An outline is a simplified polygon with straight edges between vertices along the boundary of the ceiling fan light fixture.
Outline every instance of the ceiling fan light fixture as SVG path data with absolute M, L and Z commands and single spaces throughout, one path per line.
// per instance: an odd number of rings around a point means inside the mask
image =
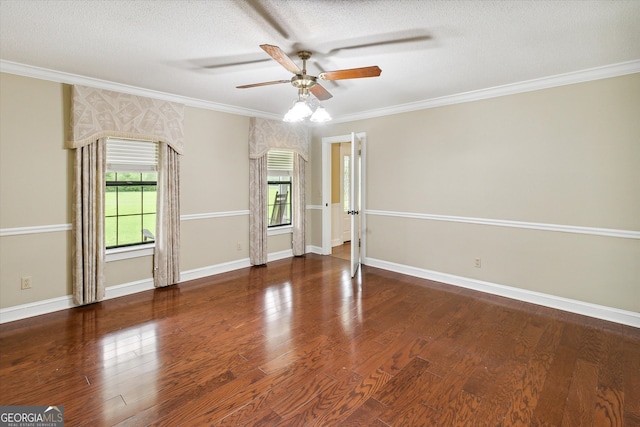
M 312 115 L 313 111 L 311 109 L 303 99 L 300 99 L 295 102 L 291 108 L 286 114 L 283 120 L 287 122 L 299 122 Z
M 318 123 L 326 122 L 331 120 L 331 117 L 325 108 L 321 106 L 318 106 L 318 107 L 312 115 L 311 114 L 310 120 L 311 122 Z
M 329 121 L 331 117 L 323 107 L 318 105 L 317 100 L 325 101 L 333 97 L 322 85 L 318 83 L 318 79 L 323 80 L 341 80 L 380 76 L 382 70 L 377 65 L 364 67 L 323 72 L 316 76 L 307 74 L 306 64 L 311 56 L 311 51 L 299 51 L 298 56 L 302 61 L 301 69 L 279 46 L 264 44 L 259 46 L 273 59 L 294 75 L 289 82 L 298 89 L 298 100 L 285 115 L 283 119 L 286 122 L 300 122 L 308 118 L 310 122 L 319 123 Z M 236 87 L 242 89 L 276 84 L 287 83 L 287 79 L 239 86 Z M 309 94 L 313 94 L 315 99 L 307 100 Z
M 286 113 L 283 119 L 284 122 L 294 123 L 296 122 L 300 122 L 304 120 L 304 118 L 299 117 L 295 117 L 290 111 Z
M 318 123 L 329 121 L 331 118 L 327 111 L 318 103 L 317 99 L 309 97 L 309 89 L 305 87 L 299 89 L 298 98 L 293 105 L 285 115 L 282 121 L 289 122 L 300 122 L 308 119 L 313 122 Z

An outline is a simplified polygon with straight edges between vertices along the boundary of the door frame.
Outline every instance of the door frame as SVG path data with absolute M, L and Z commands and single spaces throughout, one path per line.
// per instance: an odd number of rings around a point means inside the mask
M 345 206 L 344 194 L 344 157 L 351 157 L 351 150 L 346 151 L 342 144 L 340 144 L 340 185 L 341 195 L 340 199 L 341 201 L 340 205 L 342 210 L 341 221 L 341 236 L 340 238 L 343 243 L 351 240 L 351 234 L 350 215 L 346 213 L 349 209 L 348 205 Z M 332 237 L 336 230 L 332 230 Z M 333 244 L 336 242 L 332 242 L 332 246 Z M 333 192 L 333 185 L 332 190 Z M 332 196 L 333 199 L 333 193 Z M 333 226 L 333 220 L 332 223 Z
M 346 142 L 351 142 L 351 133 L 347 134 L 322 138 L 322 198 L 323 202 L 322 207 L 322 255 L 329 255 L 332 253 L 331 236 L 332 232 L 331 221 L 331 144 Z M 360 261 L 363 265 L 366 258 L 366 168 L 366 142 L 367 136 L 366 132 L 355 132 L 357 138 L 361 139 L 361 153 L 360 157 L 361 161 L 360 174 L 361 191 L 360 196 L 361 203 L 360 210 L 361 233 Z

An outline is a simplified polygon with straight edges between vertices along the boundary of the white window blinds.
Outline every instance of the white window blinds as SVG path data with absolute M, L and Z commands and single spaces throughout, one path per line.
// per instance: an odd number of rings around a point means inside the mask
M 107 141 L 106 156 L 107 170 L 118 172 L 152 172 L 157 170 L 158 158 L 158 144 L 151 141 L 144 141 L 110 138 Z
M 293 152 L 284 150 L 275 150 L 273 149 L 268 151 L 267 156 L 267 167 L 269 176 L 288 176 L 292 175 L 293 169 Z

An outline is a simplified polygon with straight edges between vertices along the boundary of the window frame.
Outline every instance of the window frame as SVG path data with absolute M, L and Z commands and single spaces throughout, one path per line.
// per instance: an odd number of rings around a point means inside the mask
M 106 188 L 111 187 L 139 187 L 152 186 L 156 187 L 156 195 L 157 193 L 157 171 L 156 173 L 156 181 L 142 181 L 142 175 L 150 172 L 126 172 L 106 171 L 106 173 L 115 173 L 116 181 L 108 181 L 105 179 L 105 197 L 107 192 Z M 120 217 L 136 216 L 140 216 L 142 223 L 144 215 L 152 214 L 157 216 L 157 205 L 153 213 L 144 213 L 144 189 L 141 190 L 141 213 L 131 214 L 119 214 L 118 209 L 119 205 L 116 203 L 116 215 L 108 215 L 104 213 L 103 217 L 105 221 L 105 241 L 106 239 L 106 222 L 107 218 L 116 218 L 116 223 Z M 105 250 L 120 249 L 130 247 L 139 246 L 152 243 L 155 243 L 155 236 L 152 242 L 145 243 L 144 236 L 141 242 L 124 244 L 108 247 L 105 242 Z M 140 174 L 141 181 L 118 181 L 117 178 L 118 173 L 131 173 Z M 116 241 L 118 237 L 118 227 L 116 224 Z M 116 189 L 116 199 L 118 199 L 118 189 Z
M 268 229 L 275 229 L 279 227 L 291 227 L 293 224 L 293 214 L 292 201 L 293 181 L 292 177 L 287 181 L 277 180 L 268 180 L 268 188 L 272 185 L 282 186 L 284 185 L 288 187 L 287 198 L 284 205 L 288 215 L 284 215 L 290 220 L 286 223 L 282 223 L 274 225 L 270 225 L 269 210 L 272 205 L 275 210 L 275 204 L 272 204 L 268 199 L 267 204 L 267 225 Z
M 294 175 L 293 164 L 294 152 L 289 150 L 271 149 L 267 152 L 267 179 L 266 210 L 265 215 L 267 223 L 267 235 L 275 235 L 292 233 L 295 213 L 293 207 Z M 270 225 L 270 220 L 269 209 L 273 204 L 269 197 L 269 185 L 287 185 L 289 189 L 288 194 L 287 201 L 285 205 L 288 213 L 289 222 L 284 224 Z M 289 177 L 286 181 L 282 180 L 283 177 Z M 275 156 L 270 159 L 270 155 Z
M 155 163 L 151 163 L 147 161 L 143 164 L 137 165 L 128 164 L 125 159 L 124 163 L 115 162 L 111 164 L 107 153 L 107 164 L 105 170 L 105 174 L 110 172 L 121 173 L 140 173 L 142 174 L 152 172 L 158 173 L 159 166 L 158 162 L 159 152 L 159 147 L 157 141 L 121 138 L 107 138 L 107 150 L 109 150 L 109 143 L 116 144 L 147 143 L 151 143 L 155 144 Z M 105 258 L 105 262 L 115 261 L 139 257 L 152 256 L 155 250 L 155 241 L 146 243 L 145 242 L 108 248 L 106 246 L 106 223 L 105 226 L 105 244 L 104 248 Z M 156 182 L 151 181 L 137 182 L 133 185 L 143 185 L 143 183 L 153 183 L 156 187 L 156 196 L 157 198 L 158 185 L 157 174 L 156 177 Z M 105 175 L 104 189 L 106 194 L 107 185 L 109 186 Z M 103 211 L 102 220 L 106 222 L 106 211 Z M 157 221 L 157 206 L 155 210 L 156 219 Z M 110 181 L 114 183 L 119 181 Z

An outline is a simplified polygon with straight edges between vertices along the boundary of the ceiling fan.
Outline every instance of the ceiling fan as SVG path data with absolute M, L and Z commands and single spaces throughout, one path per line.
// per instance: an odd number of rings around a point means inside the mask
M 338 80 L 369 77 L 378 77 L 381 73 L 381 69 L 377 66 L 373 66 L 325 72 L 320 73 L 318 76 L 307 75 L 306 62 L 311 56 L 311 52 L 307 51 L 299 51 L 298 56 L 302 61 L 302 68 L 298 67 L 292 59 L 288 56 L 277 46 L 265 44 L 259 46 L 275 60 L 294 75 L 290 80 L 279 80 L 238 86 L 236 87 L 242 89 L 270 85 L 286 83 L 290 83 L 299 90 L 299 97 L 307 97 L 310 91 L 318 100 L 326 100 L 331 98 L 332 96 L 327 90 L 318 83 L 318 80 Z

